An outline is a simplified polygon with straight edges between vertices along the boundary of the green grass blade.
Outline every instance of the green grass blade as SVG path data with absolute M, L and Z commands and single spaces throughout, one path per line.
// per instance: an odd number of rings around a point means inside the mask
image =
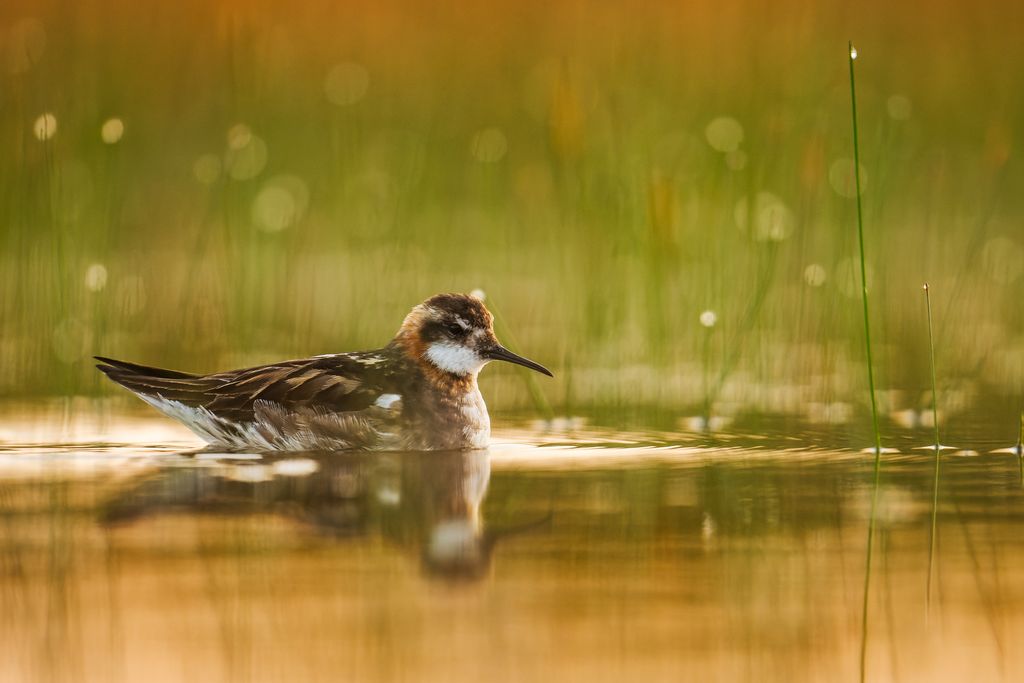
M 867 538 L 866 562 L 862 608 L 862 626 L 860 656 L 860 680 L 865 681 L 868 626 L 868 612 L 874 533 L 880 475 L 881 446 L 871 347 L 865 252 L 862 208 L 859 154 L 859 148 L 854 61 L 858 55 L 851 41 L 848 45 L 848 54 L 854 157 L 854 172 L 856 196 L 856 208 L 860 262 L 865 345 L 875 447 L 873 487 Z
M 864 236 L 859 154 L 859 138 L 858 129 L 854 63 L 857 53 L 851 42 L 849 46 L 849 64 L 854 160 L 854 173 L 856 196 L 856 213 L 857 219 L 864 329 L 864 338 L 872 417 L 872 424 L 875 443 L 876 461 L 881 452 L 879 421 L 876 396 L 872 353 L 866 272 L 865 243 Z

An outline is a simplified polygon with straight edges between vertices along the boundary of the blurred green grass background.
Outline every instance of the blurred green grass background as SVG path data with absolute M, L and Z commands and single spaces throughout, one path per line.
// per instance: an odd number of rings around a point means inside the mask
M 877 367 L 885 411 L 921 410 L 929 377 L 921 283 L 932 284 L 943 412 L 966 411 L 984 396 L 1018 408 L 1024 382 L 1024 186 L 1019 144 L 1024 128 L 1023 6 L 1019 2 L 842 3 L 741 1 L 650 4 L 504 2 L 444 7 L 407 1 L 361 2 L 34 2 L 13 1 L 0 10 L 0 395 L 17 398 L 115 393 L 91 367 L 94 352 L 193 371 L 209 371 L 310 354 L 377 347 L 386 343 L 409 307 L 437 291 L 483 289 L 502 317 L 509 346 L 554 368 L 558 380 L 540 386 L 554 412 L 694 414 L 776 413 L 841 424 L 863 414 L 866 397 L 859 313 L 846 40 L 857 44 L 865 217 Z M 509 411 L 535 407 L 522 377 L 510 368 L 484 373 L 490 405 Z

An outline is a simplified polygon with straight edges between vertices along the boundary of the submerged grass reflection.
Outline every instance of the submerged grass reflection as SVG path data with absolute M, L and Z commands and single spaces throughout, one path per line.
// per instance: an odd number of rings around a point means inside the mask
M 931 522 L 929 541 L 929 552 L 926 585 L 926 621 L 930 617 L 931 609 L 934 554 L 936 540 L 939 491 L 940 459 L 942 448 L 939 434 L 938 413 L 938 402 L 937 383 L 935 365 L 935 352 L 932 319 L 932 311 L 929 285 L 925 283 L 923 287 L 927 312 L 927 321 L 929 344 L 931 376 L 932 408 L 934 435 L 934 480 Z

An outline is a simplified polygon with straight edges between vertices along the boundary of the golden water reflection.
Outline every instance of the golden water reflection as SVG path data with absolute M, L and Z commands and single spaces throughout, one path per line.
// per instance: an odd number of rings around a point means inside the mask
M 506 433 L 490 452 L 394 454 L 299 454 L 271 457 L 183 450 L 176 443 L 145 447 L 92 442 L 60 447 L 0 445 L 0 681 L 321 681 L 725 680 L 792 681 L 855 680 L 858 669 L 866 523 L 871 495 L 871 459 L 843 449 L 796 450 L 767 436 L 761 448 L 643 445 L 640 438 L 541 439 Z M 1017 458 L 1010 456 L 948 457 L 943 465 L 932 609 L 926 619 L 925 594 L 932 479 L 931 455 L 885 456 L 868 619 L 869 680 L 1020 680 L 1024 659 L 1013 645 L 1024 636 L 1024 490 Z
M 502 530 L 486 528 L 480 512 L 490 477 L 489 452 L 482 451 L 370 455 L 349 453 L 291 454 L 281 457 L 241 457 L 231 454 L 210 454 L 216 459 L 201 467 L 168 467 L 143 477 L 118 491 L 102 508 L 101 522 L 112 527 L 145 524 L 158 516 L 175 515 L 256 517 L 276 516 L 325 537 L 347 542 L 373 540 L 388 544 L 420 560 L 425 575 L 448 578 L 481 579 L 497 540 L 516 528 Z

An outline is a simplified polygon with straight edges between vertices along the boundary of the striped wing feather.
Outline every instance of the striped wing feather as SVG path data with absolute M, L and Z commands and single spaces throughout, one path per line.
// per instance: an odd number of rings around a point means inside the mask
M 136 393 L 176 401 L 190 407 L 205 408 L 218 417 L 233 421 L 252 421 L 258 408 L 272 403 L 288 410 L 308 408 L 324 409 L 334 412 L 358 411 L 370 407 L 382 392 L 372 365 L 361 361 L 358 355 L 340 354 L 284 362 L 208 375 L 196 375 L 149 367 L 97 356 L 99 369 L 114 381 Z

